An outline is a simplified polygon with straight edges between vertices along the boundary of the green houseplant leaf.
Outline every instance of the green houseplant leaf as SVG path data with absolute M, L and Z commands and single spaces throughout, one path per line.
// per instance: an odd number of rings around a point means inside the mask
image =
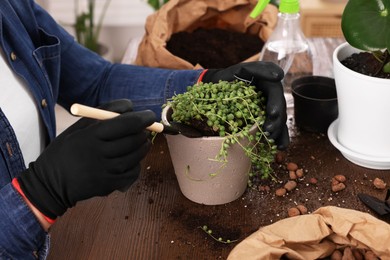
M 149 0 L 147 1 L 150 6 L 155 10 L 159 10 L 161 7 L 163 5 L 169 1 L 170 0 Z
M 349 0 L 344 10 L 342 17 L 342 30 L 346 39 L 353 47 L 364 50 L 372 51 L 382 49 L 390 49 L 390 0 Z
M 350 45 L 358 49 L 372 52 L 375 57 L 382 63 L 382 70 L 386 73 L 390 73 L 390 56 L 389 52 L 390 46 L 390 0 L 349 0 L 344 10 L 342 17 L 342 30 L 345 38 Z

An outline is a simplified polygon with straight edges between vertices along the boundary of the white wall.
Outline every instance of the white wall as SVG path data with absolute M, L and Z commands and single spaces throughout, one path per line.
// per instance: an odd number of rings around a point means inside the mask
M 146 17 L 155 11 L 147 4 L 146 0 L 112 0 L 108 9 L 104 20 L 100 38 L 102 43 L 104 43 L 113 49 L 113 61 L 121 61 L 130 39 L 142 37 L 144 33 L 144 26 Z M 72 26 L 75 17 L 74 10 L 74 6 L 75 0 L 37 0 L 37 2 L 41 3 L 52 16 L 72 34 L 74 34 Z M 97 8 L 97 17 L 100 13 L 105 0 L 96 0 Z M 85 5 L 86 1 L 84 0 L 79 0 L 80 2 Z

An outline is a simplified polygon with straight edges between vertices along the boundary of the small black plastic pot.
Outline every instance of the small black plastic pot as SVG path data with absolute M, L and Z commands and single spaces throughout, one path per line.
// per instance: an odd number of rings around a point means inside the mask
M 307 76 L 294 80 L 292 84 L 292 93 L 294 100 L 294 116 L 296 125 L 299 129 L 310 132 L 322 133 L 326 133 L 329 126 L 337 117 L 338 115 L 337 94 L 334 79 L 328 77 L 318 76 Z

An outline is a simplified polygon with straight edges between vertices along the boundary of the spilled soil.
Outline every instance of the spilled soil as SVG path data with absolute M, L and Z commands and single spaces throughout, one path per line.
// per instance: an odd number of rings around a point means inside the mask
M 325 134 L 312 133 L 299 130 L 295 126 L 294 120 L 290 117 L 289 122 L 291 137 L 291 144 L 288 149 L 279 153 L 273 165 L 274 173 L 274 179 L 264 179 L 258 178 L 252 179 L 253 183 L 238 200 L 222 205 L 204 205 L 195 203 L 189 200 L 182 195 L 172 168 L 160 169 L 164 172 L 146 171 L 146 175 L 141 178 L 140 187 L 144 185 L 152 185 L 155 190 L 170 183 L 170 190 L 174 190 L 178 193 L 166 216 L 163 232 L 174 243 L 169 245 L 170 250 L 181 253 L 184 259 L 195 259 L 194 254 L 201 256 L 207 255 L 208 259 L 225 259 L 233 248 L 239 243 L 261 227 L 269 225 L 289 217 L 289 209 L 302 205 L 307 209 L 307 215 L 321 207 L 333 206 L 351 209 L 371 214 L 390 224 L 390 215 L 380 216 L 374 212 L 359 200 L 357 194 L 362 193 L 368 194 L 384 201 L 387 189 L 377 189 L 373 183 L 376 178 L 382 179 L 385 183 L 390 184 L 390 171 L 366 169 L 349 162 L 330 142 Z M 289 163 L 294 163 L 303 171 L 303 175 L 295 179 L 296 187 L 281 196 L 277 195 L 277 190 L 284 187 L 287 182 L 292 181 L 288 168 Z M 157 155 L 166 162 L 170 160 L 168 151 L 161 152 L 161 147 L 165 146 L 165 138 L 158 137 L 150 156 Z M 332 190 L 333 178 L 337 175 L 345 176 L 344 189 L 336 191 Z M 206 231 L 211 230 L 211 235 Z
M 303 204 L 308 214 L 323 206 L 336 206 L 361 211 L 371 214 L 390 224 L 390 214 L 381 216 L 376 213 L 359 200 L 358 193 L 365 193 L 384 201 L 390 180 L 390 171 L 368 169 L 354 164 L 346 159 L 330 142 L 326 134 L 314 133 L 299 130 L 295 125 L 293 114 L 289 114 L 289 127 L 291 138 L 291 146 L 285 151 L 280 152 L 277 159 L 273 165 L 274 173 L 274 180 L 257 178 L 252 179 L 253 183 L 240 199 L 224 205 L 208 206 L 195 204 L 185 199 L 179 201 L 172 209 L 169 216 L 170 222 L 176 224 L 179 230 L 185 230 L 190 234 L 199 233 L 200 241 L 195 245 L 192 237 L 181 233 L 178 241 L 182 247 L 190 247 L 215 252 L 214 259 L 225 258 L 236 243 L 221 243 L 201 229 L 206 224 L 208 229 L 212 229 L 212 233 L 216 238 L 220 238 L 224 241 L 241 241 L 261 227 L 289 217 L 289 209 Z M 207 50 L 214 44 L 208 43 L 200 43 L 202 38 L 212 42 L 211 36 L 215 36 L 220 32 L 214 32 L 208 36 L 198 36 L 208 32 L 202 31 L 189 35 L 184 33 L 175 35 L 168 44 L 168 49 L 173 53 L 189 61 L 193 64 L 200 64 L 205 67 L 226 67 L 241 61 L 261 51 L 262 44 L 249 44 L 245 49 L 255 46 L 260 47 L 242 56 L 233 50 L 227 53 L 234 53 L 237 58 L 227 63 L 228 55 L 219 53 L 222 49 L 229 49 L 228 45 L 232 40 L 223 40 L 223 44 L 219 43 L 213 51 Z M 344 65 L 364 74 L 377 77 L 390 78 L 390 74 L 381 72 L 381 66 L 370 53 L 362 53 L 351 56 L 343 62 Z M 280 196 L 276 194 L 278 189 L 283 188 L 286 183 L 292 180 L 287 164 L 294 163 L 303 171 L 303 175 L 295 179 L 296 187 Z M 344 188 L 339 190 L 331 189 L 336 175 L 341 175 L 345 177 Z M 376 178 L 384 182 L 386 187 L 379 188 L 374 185 Z M 246 41 L 240 36 L 231 39 L 239 39 L 236 44 L 242 46 Z M 216 63 L 209 63 L 201 58 L 208 58 Z M 176 41 L 182 43 L 185 47 L 178 47 Z M 186 40 L 188 36 L 200 38 Z M 359 70 L 360 64 L 369 62 L 364 66 Z M 183 50 L 187 45 L 191 50 Z M 196 52 L 198 47 L 202 52 Z M 205 242 L 200 247 L 201 241 Z

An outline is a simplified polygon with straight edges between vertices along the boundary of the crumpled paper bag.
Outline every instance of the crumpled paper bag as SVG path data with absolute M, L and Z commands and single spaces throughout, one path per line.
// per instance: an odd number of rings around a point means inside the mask
M 376 218 L 369 214 L 354 210 L 341 208 L 333 206 L 329 206 L 320 208 L 311 214 L 298 216 L 284 219 L 267 226 L 263 227 L 238 244 L 229 254 L 228 260 L 273 259 L 280 259 L 280 257 L 285 256 L 289 259 L 299 259 L 306 260 L 322 258 L 329 256 L 335 249 L 344 247 L 348 245 L 358 248 L 365 249 L 371 249 L 376 255 L 382 259 L 390 259 L 390 225 Z
M 147 17 L 145 28 L 145 34 L 138 48 L 135 64 L 143 66 L 176 69 L 191 69 L 200 68 L 202 64 L 193 66 L 191 63 L 169 52 L 166 48 L 166 44 L 173 33 L 184 31 L 192 31 L 199 28 L 211 28 L 230 29 L 237 32 L 242 32 L 257 35 L 265 42 L 270 35 L 277 22 L 277 8 L 273 5 L 269 4 L 257 19 L 253 19 L 248 16 L 256 4 L 258 0 L 225 0 L 221 1 L 211 0 L 170 0 L 159 10 Z M 247 61 L 254 60 L 258 60 L 259 54 L 246 60 Z M 128 60 L 124 56 L 123 61 Z

